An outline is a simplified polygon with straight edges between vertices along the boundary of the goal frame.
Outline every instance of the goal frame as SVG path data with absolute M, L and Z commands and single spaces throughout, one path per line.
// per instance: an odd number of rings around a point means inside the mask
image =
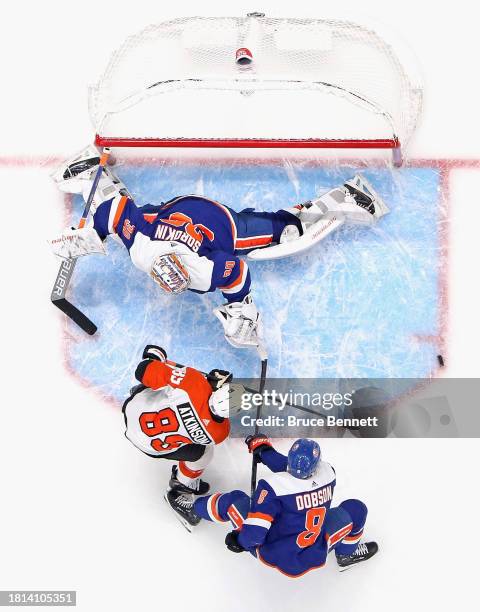
M 149 138 L 115 137 L 102 136 L 96 133 L 95 144 L 99 147 L 154 148 L 212 148 L 241 149 L 252 148 L 263 149 L 267 148 L 278 149 L 392 149 L 392 163 L 397 167 L 401 166 L 403 162 L 401 142 L 395 137 L 388 139 L 273 139 L 251 138 L 242 139 L 238 138 L 227 139 L 217 138 Z
M 255 59 L 251 60 L 254 70 L 237 62 L 237 70 L 224 73 L 226 65 L 221 64 L 218 75 L 206 74 L 195 77 L 187 73 L 174 78 L 168 73 L 151 76 L 135 90 L 112 102 L 108 101 L 108 85 L 131 49 L 140 49 L 143 41 L 150 43 L 151 37 L 164 29 L 166 38 L 170 28 L 178 37 L 183 25 L 202 27 L 201 17 L 188 17 L 155 24 L 127 38 L 121 47 L 113 53 L 104 74 L 96 84 L 90 88 L 89 107 L 96 133 L 94 142 L 98 147 L 220 149 L 284 149 L 391 150 L 393 166 L 402 166 L 403 155 L 421 113 L 422 99 L 422 80 L 413 57 L 399 39 L 395 45 L 382 37 L 371 25 L 336 19 L 306 19 L 307 25 L 341 32 L 344 40 L 351 36 L 352 41 L 360 41 L 362 48 L 379 49 L 374 61 L 387 58 L 392 80 L 386 83 L 384 89 L 395 87 L 391 91 L 411 106 L 395 108 L 364 93 L 360 84 L 333 80 L 331 75 L 313 80 L 296 73 L 275 75 L 266 77 L 255 70 Z M 221 134 L 152 134 L 144 133 L 122 134 L 122 128 L 106 129 L 104 122 L 108 118 L 128 110 L 147 99 L 156 95 L 183 90 L 208 90 L 237 91 L 245 95 L 256 91 L 297 90 L 302 89 L 337 95 L 383 118 L 388 126 L 388 132 L 372 129 L 372 134 L 313 134 L 310 139 L 308 130 L 301 134 L 267 134 L 263 135 Z M 238 21 L 239 44 L 243 45 L 236 53 L 245 49 L 250 53 L 250 42 L 255 45 L 276 28 L 286 24 L 295 28 L 304 21 L 292 18 L 267 18 L 264 13 L 248 13 L 246 18 L 206 17 L 207 22 L 226 20 Z

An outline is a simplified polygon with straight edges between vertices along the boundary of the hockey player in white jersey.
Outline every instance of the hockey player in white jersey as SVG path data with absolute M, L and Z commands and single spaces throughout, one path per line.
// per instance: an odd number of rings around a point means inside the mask
M 272 259 L 297 254 L 311 247 L 344 223 L 372 225 L 389 210 L 363 177 L 357 176 L 316 199 L 294 207 L 286 207 L 273 212 L 259 212 L 249 209 L 238 212 L 223 204 L 204 197 L 190 195 L 177 197 L 159 205 L 136 206 L 125 187 L 109 167 L 102 174 L 94 201 L 94 212 L 90 227 L 66 231 L 61 237 L 51 241 L 54 252 L 61 257 L 76 257 L 94 252 L 106 253 L 104 242 L 108 235 L 119 239 L 127 249 L 134 265 L 146 273 L 166 292 L 176 294 L 188 290 L 198 293 L 220 290 L 227 302 L 213 310 L 223 326 L 225 338 L 235 347 L 258 347 L 261 343 L 261 327 L 260 316 L 252 296 L 250 272 L 243 254 L 254 260 Z M 87 198 L 100 157 L 96 148 L 92 146 L 64 164 L 53 176 L 60 189 L 69 193 L 81 193 Z
M 123 407 L 127 439 L 143 452 L 151 457 L 168 459 L 179 463 L 172 467 L 169 489 L 179 493 L 202 495 L 208 492 L 210 486 L 200 478 L 204 470 L 213 458 L 214 448 L 228 437 L 230 429 L 229 417 L 240 409 L 241 394 L 245 391 L 243 386 L 232 383 L 232 373 L 217 369 L 205 375 L 193 368 L 181 366 L 167 360 L 166 352 L 159 346 L 147 345 L 143 352 L 142 360 L 136 369 L 135 375 L 140 384 L 133 388 Z

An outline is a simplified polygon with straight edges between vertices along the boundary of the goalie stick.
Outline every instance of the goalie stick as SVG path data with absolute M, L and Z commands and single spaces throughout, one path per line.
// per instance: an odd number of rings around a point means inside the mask
M 71 319 L 84 331 L 89 335 L 93 335 L 97 330 L 97 326 L 83 313 L 75 306 L 67 300 L 65 296 L 73 274 L 77 260 L 71 258 L 62 260 L 54 285 L 51 295 L 51 299 L 52 303 Z M 82 216 L 78 225 L 79 229 L 84 227 L 89 213 L 90 209 L 103 169 L 106 165 L 110 154 L 110 148 L 104 147 L 100 160 Z

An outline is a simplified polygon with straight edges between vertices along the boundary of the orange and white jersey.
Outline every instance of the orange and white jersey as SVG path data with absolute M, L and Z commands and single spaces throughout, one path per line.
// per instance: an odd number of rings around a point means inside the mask
M 123 410 L 126 428 L 125 436 L 141 451 L 151 456 L 158 457 L 170 453 L 187 444 L 214 445 L 220 443 L 228 437 L 230 428 L 228 419 L 220 420 L 211 414 L 208 401 L 212 393 L 211 386 L 202 374 L 195 369 L 186 367 L 181 368 L 159 361 L 153 360 L 146 363 L 141 382 L 147 387 L 134 394 L 124 403 Z

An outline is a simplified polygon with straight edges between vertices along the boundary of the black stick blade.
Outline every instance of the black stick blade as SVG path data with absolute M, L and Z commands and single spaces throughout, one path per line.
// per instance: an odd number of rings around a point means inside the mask
M 64 298 L 59 298 L 61 299 L 52 300 L 52 303 L 72 320 L 85 332 L 90 335 L 94 335 L 98 328 L 90 319 L 77 308 L 67 300 Z

